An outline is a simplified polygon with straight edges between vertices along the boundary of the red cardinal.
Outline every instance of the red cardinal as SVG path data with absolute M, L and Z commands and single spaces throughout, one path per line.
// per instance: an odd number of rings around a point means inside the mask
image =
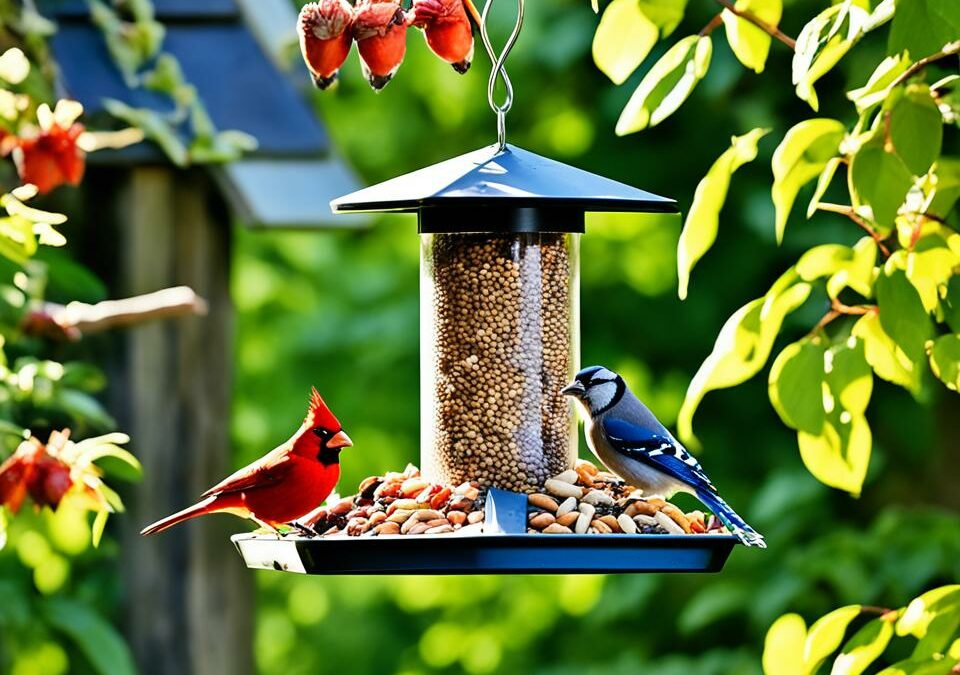
M 146 527 L 140 534 L 147 535 L 157 533 L 185 520 L 210 513 L 225 512 L 251 519 L 274 528 L 292 522 L 313 510 L 329 495 L 337 483 L 340 473 L 339 452 L 353 444 L 317 391 L 313 388 L 309 410 L 303 424 L 291 438 L 259 460 L 238 471 L 203 494 L 204 499 L 196 504 Z
M 413 0 L 413 24 L 423 29 L 426 41 L 431 50 L 441 59 L 451 64 L 458 73 L 466 73 L 470 66 L 473 57 L 474 43 L 472 27 L 466 11 L 463 0 Z
M 381 90 L 392 78 L 400 66 L 405 56 L 408 19 L 399 3 L 389 0 L 363 0 L 356 8 L 353 26 L 353 33 L 358 45 L 364 75 L 374 90 Z
M 336 80 L 338 72 L 348 55 L 352 42 L 351 28 L 353 20 L 353 8 L 344 0 L 321 0 L 307 4 L 301 9 L 298 25 L 299 41 L 304 60 L 313 78 L 314 84 L 321 90 L 328 88 Z

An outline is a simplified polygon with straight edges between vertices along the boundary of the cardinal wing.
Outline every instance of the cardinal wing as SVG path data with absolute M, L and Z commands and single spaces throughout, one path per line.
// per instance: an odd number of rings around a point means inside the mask
M 255 462 L 237 471 L 203 493 L 203 497 L 228 492 L 239 492 L 254 487 L 260 487 L 281 482 L 292 467 L 293 463 L 292 457 L 286 448 L 281 447 L 274 450 Z

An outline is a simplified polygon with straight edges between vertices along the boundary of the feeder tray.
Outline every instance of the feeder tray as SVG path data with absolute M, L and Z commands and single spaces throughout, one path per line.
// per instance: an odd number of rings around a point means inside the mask
M 336 536 L 331 538 L 253 534 L 235 535 L 232 540 L 249 568 L 321 575 L 427 574 L 541 574 L 693 572 L 719 572 L 738 540 L 734 535 L 583 534 L 577 535 L 526 534 L 527 499 L 526 494 L 490 489 L 486 498 L 483 534 L 392 535 L 369 537 Z

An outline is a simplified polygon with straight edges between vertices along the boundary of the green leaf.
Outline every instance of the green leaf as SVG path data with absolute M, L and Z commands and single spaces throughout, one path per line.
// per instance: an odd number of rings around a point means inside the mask
M 904 55 L 898 54 L 886 58 L 881 62 L 863 87 L 852 90 L 847 93 L 847 98 L 855 103 L 858 113 L 862 113 L 872 107 L 881 103 L 887 97 L 889 86 L 910 66 L 910 60 Z
M 103 509 L 97 512 L 91 528 L 92 537 L 91 538 L 93 547 L 95 548 L 99 547 L 110 512 L 105 509 Z
M 945 659 L 941 656 L 938 658 L 934 657 L 912 658 L 900 661 L 880 671 L 877 675 L 948 675 L 952 672 L 955 662 Z
M 849 605 L 835 610 L 822 617 L 811 626 L 805 644 L 803 657 L 807 673 L 815 673 L 826 658 L 840 647 L 849 624 L 861 613 L 861 605 Z
M 943 219 L 947 217 L 960 196 L 960 160 L 948 157 L 941 157 L 937 165 L 935 173 L 936 179 L 934 189 L 925 212 Z
M 806 671 L 804 664 L 804 645 L 807 634 L 805 622 L 801 616 L 791 613 L 779 617 L 769 628 L 765 638 L 762 660 L 763 671 L 765 675 L 805 675 Z
M 622 84 L 644 60 L 657 41 L 659 32 L 656 25 L 643 14 L 636 0 L 613 0 L 604 11 L 594 36 L 592 48 L 594 61 L 598 68 L 616 84 Z
M 907 50 L 914 61 L 939 51 L 944 45 L 960 37 L 960 4 L 953 0 L 896 0 L 896 10 L 890 30 L 888 45 L 888 53 L 898 53 Z
M 864 414 L 872 391 L 872 375 L 865 358 L 863 343 L 855 337 L 826 351 L 824 362 L 823 407 L 826 417 L 820 433 L 797 432 L 801 457 L 811 474 L 825 484 L 858 496 L 865 478 L 872 447 L 872 435 Z
M 871 621 L 862 628 L 845 644 L 841 653 L 835 661 L 830 675 L 858 675 L 866 670 L 885 650 L 893 634 L 893 624 L 882 617 Z
M 134 108 L 120 101 L 113 99 L 104 99 L 103 104 L 108 113 L 132 126 L 141 129 L 146 137 L 156 143 L 170 160 L 177 166 L 183 167 L 189 165 L 189 152 L 175 130 L 163 116 L 156 112 L 146 108 Z
M 812 217 L 817 210 L 826 191 L 829 187 L 837 170 L 842 162 L 842 157 L 834 157 L 829 159 L 819 177 L 812 197 L 808 205 L 806 214 L 808 219 Z
M 887 128 L 893 149 L 913 175 L 919 176 L 925 174 L 940 155 L 943 137 L 942 118 L 929 86 L 912 85 L 898 96 L 892 96 L 884 106 L 884 110 L 889 112 Z
M 932 347 L 929 356 L 931 368 L 935 376 L 943 382 L 947 388 L 953 391 L 960 391 L 960 334 L 949 334 L 937 338 Z
M 658 124 L 679 108 L 708 70 L 712 53 L 712 43 L 710 37 L 693 35 L 682 39 L 669 49 L 646 74 L 624 109 L 616 125 L 616 134 L 621 136 L 640 131 Z
M 879 276 L 875 284 L 880 323 L 885 333 L 888 334 L 916 369 L 925 358 L 925 344 L 933 335 L 932 321 L 923 306 L 920 296 L 903 271 L 898 269 L 886 269 Z
M 937 656 L 941 656 L 957 633 L 957 629 L 960 625 L 960 602 L 945 611 L 939 612 L 928 625 L 925 633 L 916 646 L 911 656 L 912 659 L 922 659 Z
M 774 153 L 772 163 L 774 178 L 772 193 L 773 200 L 776 210 L 776 234 L 778 243 L 782 243 L 783 235 L 791 208 L 801 187 L 814 178 L 826 167 L 828 161 L 837 155 L 841 141 L 847 131 L 841 122 L 830 119 L 818 118 L 803 121 L 791 128 L 784 137 Z
M 661 37 L 666 37 L 671 34 L 683 19 L 688 0 L 637 0 L 641 11 L 648 18 L 660 29 Z
M 116 629 L 92 608 L 77 601 L 61 597 L 52 597 L 45 600 L 41 607 L 46 622 L 72 640 L 96 672 L 102 675 L 136 675 L 136 669 L 129 649 Z
M 918 638 L 923 638 L 932 622 L 939 615 L 946 612 L 951 612 L 960 605 L 960 584 L 944 586 L 928 591 L 911 601 L 897 623 L 896 628 L 897 635 L 902 636 L 911 635 Z
M 814 84 L 824 75 L 853 47 L 864 31 L 870 17 L 864 9 L 847 0 L 823 11 L 803 27 L 797 38 L 792 70 L 792 78 L 798 97 L 808 102 L 815 111 L 820 107 Z
M 934 312 L 940 303 L 941 292 L 954 276 L 954 271 L 960 264 L 960 253 L 955 253 L 949 246 L 947 241 L 938 234 L 922 237 L 917 243 L 913 250 L 906 254 L 907 276 L 918 292 L 925 310 L 929 313 Z
M 822 386 L 824 375 L 824 358 L 826 350 L 821 341 L 806 339 L 789 345 L 779 354 L 771 368 L 768 381 L 768 390 L 771 403 L 783 422 L 791 428 L 814 434 L 820 434 L 825 420 L 822 395 Z
M 852 330 L 852 334 L 864 342 L 866 360 L 878 377 L 903 387 L 915 394 L 919 393 L 921 381 L 919 369 L 886 333 L 881 325 L 878 313 L 872 311 L 858 319 Z
M 691 207 L 679 239 L 677 256 L 679 285 L 678 293 L 681 300 L 686 298 L 691 270 L 715 242 L 719 223 L 719 213 L 725 201 L 732 174 L 744 164 L 756 158 L 758 141 L 770 130 L 757 128 L 744 135 L 732 138 L 731 145 L 714 163 L 697 187 Z
M 735 55 L 744 66 L 758 73 L 764 70 L 772 39 L 769 34 L 752 23 L 739 17 L 729 10 L 723 10 L 722 17 L 728 42 Z M 736 0 L 735 9 L 749 12 L 775 28 L 779 23 L 782 15 L 782 0 Z
M 872 293 L 873 277 L 878 247 L 872 237 L 863 237 L 854 247 L 832 244 L 821 245 L 807 251 L 799 260 L 796 267 L 802 280 L 809 282 L 825 277 L 829 277 L 827 284 L 828 295 L 832 298 L 837 298 L 842 290 L 848 287 L 865 297 L 870 297 Z
M 696 448 L 698 444 L 692 429 L 693 416 L 700 402 L 709 391 L 735 386 L 756 375 L 767 361 L 785 316 L 803 304 L 809 295 L 811 288 L 809 284 L 798 281 L 795 272 L 791 271 L 784 275 L 764 297 L 752 301 L 735 312 L 725 323 L 718 336 L 712 352 L 699 368 L 689 386 L 677 420 L 678 433 L 683 441 Z
M 865 204 L 871 208 L 874 221 L 885 228 L 892 228 L 898 211 L 913 183 L 913 176 L 900 158 L 884 149 L 883 138 L 879 134 L 859 148 L 851 162 L 848 179 L 851 194 L 854 198 L 854 208 Z
M 949 280 L 944 298 L 941 302 L 941 306 L 944 316 L 945 322 L 953 332 L 960 333 L 960 276 L 954 276 Z

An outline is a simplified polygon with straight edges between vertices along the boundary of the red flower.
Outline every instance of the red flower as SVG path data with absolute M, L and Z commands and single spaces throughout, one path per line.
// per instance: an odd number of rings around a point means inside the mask
M 18 173 L 23 183 L 33 183 L 40 193 L 46 193 L 63 184 L 78 185 L 83 176 L 85 165 L 85 152 L 78 147 L 77 140 L 84 131 L 83 125 L 75 122 L 66 128 L 54 123 L 34 137 L 21 137 L 13 155 Z
M 13 455 L 0 466 L 0 505 L 5 505 L 14 513 L 18 512 L 27 493 L 38 506 L 49 506 L 55 510 L 74 483 L 70 466 L 57 456 L 62 445 L 66 444 L 67 432 L 62 434 L 52 434 L 49 447 L 44 445 L 34 438 L 22 442 Z

